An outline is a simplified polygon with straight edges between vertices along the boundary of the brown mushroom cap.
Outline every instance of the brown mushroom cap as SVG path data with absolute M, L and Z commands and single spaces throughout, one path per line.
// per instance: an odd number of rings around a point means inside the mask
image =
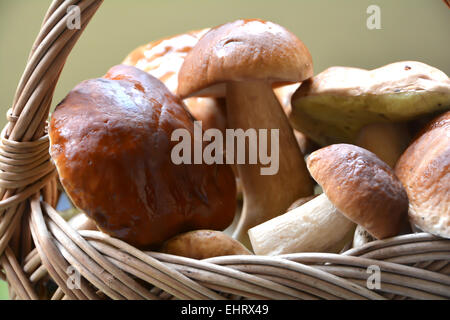
M 271 22 L 255 19 L 250 20 L 239 20 L 213 28 L 202 37 L 197 44 L 186 57 L 179 74 L 178 94 L 183 97 L 194 95 L 218 95 L 223 96 L 225 89 L 221 84 L 228 81 L 242 81 L 261 80 L 273 82 L 298 82 L 313 76 L 312 58 L 306 46 L 293 34 L 284 28 Z
M 405 190 L 391 168 L 371 152 L 357 146 L 346 144 L 335 144 L 315 151 L 307 158 L 307 165 L 312 177 L 323 187 L 324 192 L 337 209 L 349 219 L 362 226 L 371 234 L 379 239 L 390 237 L 398 234 L 404 222 L 408 208 L 408 200 Z
M 265 172 L 262 161 L 253 164 L 247 163 L 237 163 L 236 168 L 242 185 L 244 202 L 241 216 L 232 237 L 250 246 L 247 229 L 283 213 L 295 199 L 312 194 L 312 186 L 301 151 L 295 139 L 292 129 L 272 88 L 274 82 L 299 82 L 312 75 L 312 61 L 308 50 L 297 37 L 282 27 L 273 23 L 260 20 L 238 20 L 212 29 L 204 35 L 186 57 L 179 73 L 178 95 L 184 98 L 192 96 L 226 96 L 227 110 L 227 128 L 247 130 L 252 129 L 276 129 L 279 134 L 277 149 L 282 156 L 277 162 L 276 171 Z M 287 192 L 279 193 L 280 187 L 286 188 Z M 251 145 L 245 145 L 246 150 L 250 150 Z
M 175 165 L 171 159 L 171 151 L 176 142 L 171 141 L 171 134 L 176 129 L 183 128 L 189 131 L 193 137 L 193 120 L 180 100 L 169 92 L 163 83 L 145 72 L 133 67 L 120 65 L 112 68 L 104 78 L 84 81 L 73 89 L 57 107 L 52 116 L 50 126 L 51 155 L 57 167 L 62 184 L 75 205 L 93 219 L 102 231 L 139 247 L 152 247 L 181 232 L 199 228 L 221 230 L 226 228 L 233 220 L 236 203 L 235 180 L 229 165 L 191 165 L 185 164 Z
M 430 122 L 418 137 L 408 148 L 402 155 L 397 164 L 395 170 L 396 174 L 404 186 L 409 198 L 409 217 L 411 222 L 424 231 L 450 239 L 450 111 L 447 111 Z

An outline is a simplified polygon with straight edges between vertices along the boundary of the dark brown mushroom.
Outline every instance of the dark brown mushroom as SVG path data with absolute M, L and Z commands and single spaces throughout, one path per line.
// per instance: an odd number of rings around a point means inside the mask
M 224 230 L 232 221 L 235 213 L 236 199 L 235 179 L 229 166 L 214 164 L 175 164 L 171 157 L 171 150 L 177 142 L 170 140 L 175 129 L 185 129 L 193 136 L 194 125 L 192 118 L 181 101 L 176 97 L 157 79 L 134 67 L 121 65 L 114 67 L 102 78 L 85 81 L 75 87 L 57 107 L 52 116 L 50 126 L 51 155 L 57 167 L 62 184 L 73 203 L 95 221 L 99 229 L 138 247 L 152 247 L 179 233 L 195 229 L 205 229 Z

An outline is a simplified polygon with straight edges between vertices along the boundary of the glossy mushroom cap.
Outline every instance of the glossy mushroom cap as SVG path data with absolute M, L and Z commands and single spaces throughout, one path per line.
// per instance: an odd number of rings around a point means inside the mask
M 123 64 L 137 67 L 162 81 L 173 94 L 176 94 L 178 86 L 178 74 L 186 56 L 197 43 L 200 38 L 210 29 L 208 28 L 194 31 L 173 36 L 148 43 L 133 50 L 125 59 Z M 184 100 L 185 105 L 196 120 L 202 121 L 202 125 L 204 130 L 212 128 L 216 128 L 224 132 L 226 127 L 225 98 L 217 98 L 193 97 Z
M 362 148 L 353 145 L 343 144 L 335 144 L 315 151 L 307 158 L 307 166 L 312 176 L 322 188 L 329 199 L 341 213 L 354 222 L 362 226 L 371 234 L 377 238 L 381 239 L 397 235 L 403 226 L 408 211 L 408 199 L 405 191 L 391 168 L 372 153 Z
M 171 158 L 171 150 L 178 142 L 171 141 L 171 134 L 176 129 L 184 128 L 193 136 L 193 120 L 180 100 L 171 94 L 162 82 L 135 67 L 120 65 L 113 68 L 102 78 L 84 81 L 73 89 L 57 107 L 52 116 L 50 126 L 51 155 L 57 167 L 62 184 L 75 205 L 93 219 L 102 231 L 136 246 L 149 248 L 159 244 L 178 233 L 198 228 L 223 230 L 233 221 L 236 201 L 235 180 L 229 165 L 175 165 Z
M 292 111 L 290 117 L 290 121 L 294 128 L 302 132 L 321 145 L 326 145 L 336 143 L 354 143 L 363 127 L 371 124 L 386 123 L 394 123 L 411 120 L 450 107 L 450 80 L 446 74 L 435 68 L 419 62 L 411 61 L 404 61 L 390 64 L 374 70 L 367 70 L 345 67 L 332 67 L 313 77 L 303 82 L 292 98 Z
M 450 238 L 450 110 L 433 120 L 422 132 L 418 137 L 408 148 L 401 157 L 398 162 L 395 169 L 396 174 L 404 186 L 409 198 L 409 217 L 411 222 L 424 231 L 443 237 Z
M 253 19 L 251 20 L 239 20 L 213 28 L 203 36 L 192 50 L 186 57 L 179 74 L 178 94 L 182 97 L 187 97 L 192 95 L 203 96 L 224 96 L 225 88 L 222 83 L 229 81 L 247 81 L 260 80 L 274 82 L 298 82 L 311 77 L 313 73 L 312 58 L 306 46 L 293 34 L 281 26 L 267 21 Z

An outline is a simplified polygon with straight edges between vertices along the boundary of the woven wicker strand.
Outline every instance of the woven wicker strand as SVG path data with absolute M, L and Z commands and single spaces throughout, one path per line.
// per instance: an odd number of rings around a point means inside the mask
M 50 5 L 32 49 L 15 94 L 12 107 L 6 114 L 7 123 L 0 137 L 0 279 L 8 281 L 11 300 L 33 300 L 45 297 L 53 300 L 140 299 L 330 299 L 450 299 L 450 240 L 423 233 L 411 234 L 369 243 L 359 248 L 347 250 L 341 254 L 319 253 L 298 253 L 273 257 L 253 256 L 230 256 L 196 260 L 155 252 L 143 252 L 124 242 L 97 231 L 76 231 L 54 209 L 58 200 L 57 173 L 48 153 L 49 139 L 46 133 L 46 124 L 55 87 L 68 55 L 102 2 L 102 0 L 55 0 Z M 68 29 L 67 24 L 70 15 L 67 11 L 71 5 L 77 5 L 81 13 L 81 29 Z M 367 285 L 370 265 L 380 268 L 380 287 L 370 290 Z M 78 286 L 74 288 L 72 276 L 74 272 L 80 275 Z

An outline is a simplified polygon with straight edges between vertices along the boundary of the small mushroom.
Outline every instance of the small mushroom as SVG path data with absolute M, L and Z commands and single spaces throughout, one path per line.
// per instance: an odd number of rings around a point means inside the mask
M 321 146 L 337 143 L 346 143 L 357 144 L 375 153 L 393 168 L 398 159 L 410 142 L 410 136 L 405 123 L 431 113 L 450 107 L 450 81 L 446 74 L 435 68 L 419 62 L 405 61 L 390 64 L 370 71 L 356 68 L 340 67 L 332 67 L 304 82 L 293 96 L 290 120 L 294 128 L 304 133 Z
M 403 154 L 400 158 L 395 169 L 396 174 L 404 186 L 409 198 L 409 219 L 413 226 L 430 233 L 446 238 L 450 238 L 450 111 L 447 111 L 436 118 L 428 124 Z
M 176 94 L 178 86 L 178 74 L 186 56 L 199 40 L 210 28 L 201 29 L 151 42 L 135 49 L 125 59 L 122 64 L 133 66 L 145 71 L 162 81 L 173 94 Z M 203 129 L 217 128 L 223 132 L 226 126 L 225 103 L 224 97 L 218 98 L 193 97 L 184 100 L 184 102 L 195 119 L 201 121 Z
M 241 243 L 222 232 L 210 230 L 195 230 L 175 236 L 164 243 L 160 251 L 165 253 L 196 259 L 205 259 L 218 256 L 235 255 L 249 255 L 252 253 L 244 247 Z
M 175 163 L 171 157 L 172 149 L 178 143 L 170 138 L 175 129 L 185 129 L 193 138 L 194 126 L 193 120 L 180 99 L 172 95 L 162 82 L 145 72 L 134 67 L 121 65 L 111 68 L 105 77 L 85 81 L 75 87 L 56 108 L 52 115 L 49 130 L 51 155 L 56 165 L 62 185 L 74 204 L 94 220 L 100 230 L 138 247 L 147 248 L 155 247 L 176 234 L 195 229 L 205 229 L 224 230 L 232 221 L 235 213 L 236 199 L 234 175 L 228 165 Z
M 406 219 L 408 204 L 407 195 L 400 182 L 394 174 L 393 170 L 373 153 L 354 145 L 342 144 L 335 144 L 315 151 L 307 159 L 308 168 L 314 179 L 322 186 L 324 193 L 295 209 L 255 227 L 249 230 L 249 235 L 255 254 L 273 255 L 300 252 L 337 252 L 352 239 L 355 223 L 362 226 L 374 237 L 381 239 L 397 235 Z
M 233 237 L 248 245 L 247 229 L 283 213 L 291 203 L 300 197 L 311 195 L 313 190 L 311 180 L 308 174 L 302 154 L 287 118 L 272 88 L 273 84 L 279 82 L 299 82 L 313 75 L 311 55 L 305 45 L 294 35 L 279 25 L 269 22 L 256 20 L 240 20 L 222 25 L 212 29 L 204 35 L 186 57 L 179 73 L 178 94 L 184 98 L 192 96 L 222 96 L 226 94 L 228 128 L 245 130 L 250 129 L 279 129 L 279 162 L 278 171 L 274 174 L 262 175 L 260 170 L 265 168 L 261 163 L 253 164 L 236 164 L 244 195 L 244 202 L 242 214 Z

